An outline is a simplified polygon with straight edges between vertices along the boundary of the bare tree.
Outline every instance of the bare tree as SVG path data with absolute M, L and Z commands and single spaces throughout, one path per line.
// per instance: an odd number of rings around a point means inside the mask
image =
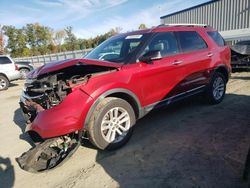
M 55 32 L 54 31 L 54 35 L 53 40 L 55 44 L 58 48 L 58 51 L 61 52 L 61 46 L 63 43 L 64 39 L 66 35 L 65 30 L 59 30 Z

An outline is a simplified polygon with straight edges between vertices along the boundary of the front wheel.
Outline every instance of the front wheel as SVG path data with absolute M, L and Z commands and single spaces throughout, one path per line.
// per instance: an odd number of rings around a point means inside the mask
M 225 95 L 226 87 L 226 81 L 224 75 L 218 72 L 215 72 L 212 78 L 205 94 L 207 99 L 210 104 L 216 104 L 220 103 L 223 99 Z
M 89 137 L 91 142 L 100 149 L 104 150 L 105 149 L 110 150 L 117 149 L 127 143 L 132 134 L 133 128 L 134 123 L 135 125 L 135 114 L 133 109 L 129 103 L 119 98 L 109 97 L 102 100 L 97 106 L 90 120 L 88 128 Z

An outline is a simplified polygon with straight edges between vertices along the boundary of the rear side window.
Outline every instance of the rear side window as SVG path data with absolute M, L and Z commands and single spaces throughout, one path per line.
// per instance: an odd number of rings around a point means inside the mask
M 159 50 L 161 53 L 162 57 L 173 55 L 179 53 L 179 51 L 177 43 L 175 36 L 173 32 L 165 32 L 163 33 L 157 33 L 155 37 L 149 43 L 146 47 L 143 52 L 143 54 L 147 53 L 148 51 L 152 51 Z
M 207 32 L 210 37 L 216 42 L 218 46 L 225 46 L 225 41 L 224 40 L 218 32 L 214 31 L 210 32 Z
M 208 47 L 204 40 L 201 37 L 197 32 L 193 31 L 182 31 L 180 32 L 176 32 L 180 45 L 182 52 L 188 52 L 197 50 L 206 49 Z
M 5 57 L 0 57 L 0 64 L 11 64 L 12 63 L 9 58 Z

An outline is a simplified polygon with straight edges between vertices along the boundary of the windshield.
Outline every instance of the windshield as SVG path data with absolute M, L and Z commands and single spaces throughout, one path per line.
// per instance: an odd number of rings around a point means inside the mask
M 127 63 L 126 61 L 128 60 L 139 47 L 143 40 L 145 36 L 144 35 L 146 34 L 138 35 L 124 35 L 116 37 L 111 38 L 105 41 L 83 58 L 91 59 L 102 60 L 118 63 Z

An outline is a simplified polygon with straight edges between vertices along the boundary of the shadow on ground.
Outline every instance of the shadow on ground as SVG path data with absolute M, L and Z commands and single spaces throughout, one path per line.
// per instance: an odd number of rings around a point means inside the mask
M 122 187 L 208 187 L 233 187 L 242 188 L 248 186 L 242 180 L 242 175 L 245 161 L 250 142 L 250 97 L 241 95 L 228 94 L 220 105 L 207 106 L 195 97 L 151 113 L 139 121 L 134 131 L 133 137 L 127 145 L 119 150 L 111 152 L 98 151 L 96 160 L 111 177 Z
M 250 71 L 250 67 L 248 68 L 234 68 L 232 69 L 232 73 L 236 73 L 239 72 L 237 73 L 242 72 L 249 72 Z
M 238 76 L 233 76 L 229 79 L 238 80 L 250 80 L 250 77 Z
M 21 109 L 19 108 L 17 109 L 16 109 L 14 113 L 13 120 L 17 126 L 21 129 L 21 135 L 20 133 L 19 138 L 26 141 L 27 142 L 33 147 L 35 146 L 34 142 L 32 140 L 28 134 L 28 133 L 25 132 L 26 124 L 24 119 L 22 115 Z
M 18 84 L 11 82 L 10 81 L 9 87 L 13 87 L 18 86 Z
M 4 158 L 0 156 L 0 177 L 1 187 L 4 188 L 9 188 L 13 187 L 15 179 L 14 168 L 12 164 L 11 165 L 11 160 L 8 158 Z
M 138 122 L 134 130 L 134 134 L 129 143 L 124 147 L 116 151 L 108 152 L 98 151 L 96 158 L 96 162 L 104 169 L 106 173 L 122 187 L 205 187 L 235 187 L 239 188 L 247 187 L 247 183 L 242 181 L 242 176 L 244 168 L 244 164 L 250 143 L 250 97 L 243 95 L 227 94 L 225 99 L 221 104 L 212 106 L 207 105 L 201 102 L 200 98 L 194 97 L 162 109 L 152 112 Z M 13 120 L 20 128 L 24 133 L 25 127 L 25 123 L 22 117 L 21 110 L 17 109 L 14 114 Z M 22 133 L 19 137 L 30 143 L 32 143 L 28 135 L 22 138 Z M 87 174 L 90 176 L 96 174 Z

